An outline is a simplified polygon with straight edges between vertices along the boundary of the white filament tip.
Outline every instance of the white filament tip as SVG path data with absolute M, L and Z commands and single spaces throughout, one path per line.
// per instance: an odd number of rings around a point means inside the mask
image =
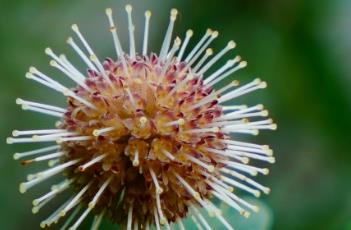
M 211 35 L 213 32 L 213 30 L 209 28 L 210 29 L 207 29 L 206 33 L 207 35 Z
M 211 38 L 215 38 L 218 37 L 219 33 L 218 31 L 214 31 L 211 36 L 213 37 Z
M 178 13 L 177 9 L 172 9 L 171 12 L 171 20 L 176 20 L 176 19 Z
M 24 102 L 23 101 L 21 98 L 17 98 L 16 100 L 16 104 L 19 105 L 20 105 Z
M 253 83 L 258 84 L 262 81 L 261 80 L 260 78 L 255 78 L 257 79 L 254 79 Z
M 232 49 L 236 47 L 236 43 L 233 41 L 229 41 L 227 46 L 228 46 L 229 49 Z
M 240 83 L 238 80 L 234 80 L 230 83 L 234 86 L 238 86 Z
M 264 108 L 263 104 L 259 104 L 255 107 L 258 107 L 256 108 L 260 110 L 264 109 Z
M 49 55 L 50 54 L 52 54 L 52 49 L 48 47 L 46 48 L 45 49 L 45 53 Z
M 261 82 L 259 86 L 261 87 L 259 88 L 266 88 L 267 87 L 267 83 L 265 82 Z
M 73 31 L 78 31 L 79 29 L 77 25 L 78 24 L 73 24 L 71 27 Z
M 269 173 L 269 169 L 265 168 L 264 168 L 262 172 L 264 175 L 268 175 Z
M 13 144 L 13 138 L 9 137 L 6 139 L 6 143 L 9 144 Z
M 276 161 L 274 157 L 269 157 L 271 158 L 268 158 L 269 163 L 275 163 Z
M 193 30 L 189 29 L 188 31 L 187 29 L 186 36 L 191 37 L 193 36 Z
M 246 61 L 242 61 L 239 63 L 239 67 L 242 68 L 246 67 L 247 66 L 247 62 Z
M 12 133 L 13 136 L 18 136 L 18 130 L 13 130 Z
M 212 173 L 212 171 L 213 173 L 215 169 L 213 165 L 209 165 L 211 166 L 208 166 L 208 171 Z
M 20 158 L 20 154 L 19 153 L 15 153 L 13 156 L 14 161 L 15 160 L 18 160 Z
M 53 60 L 51 60 L 49 64 L 54 67 L 57 66 L 57 62 Z
M 206 50 L 206 54 L 209 56 L 213 54 L 213 49 L 209 48 Z
M 184 125 L 185 124 L 185 120 L 183 119 L 179 119 L 178 122 L 179 125 Z
M 34 214 L 38 213 L 39 209 L 39 207 L 33 207 L 32 210 L 33 215 Z
M 27 79 L 31 79 L 32 78 L 32 74 L 28 72 L 28 73 L 25 74 L 25 76 Z
M 268 110 L 264 110 L 263 112 L 262 110 L 262 116 L 268 116 L 269 114 Z
M 110 8 L 106 8 L 105 12 L 108 16 L 112 15 L 112 9 Z
M 125 9 L 128 13 L 132 12 L 132 6 L 129 4 L 125 6 Z
M 181 40 L 178 36 L 175 40 L 175 45 L 179 47 L 181 43 Z
M 250 217 L 250 213 L 246 211 L 243 211 L 242 214 L 245 218 L 249 218 Z
M 163 225 L 165 225 L 167 222 L 165 218 L 166 217 L 162 217 L 160 220 L 160 224 Z
M 68 37 L 66 41 L 69 45 L 71 43 L 73 42 L 73 38 L 72 37 Z
M 34 199 L 32 202 L 33 205 L 36 206 L 40 203 L 39 202 L 37 199 Z
M 258 191 L 254 191 L 254 196 L 258 198 L 259 197 L 261 196 L 261 192 L 257 190 Z
M 152 16 L 152 14 L 150 10 L 147 10 L 145 13 L 145 17 L 149 17 L 148 18 Z
M 21 183 L 19 187 L 20 194 L 21 192 L 22 194 L 26 192 L 27 190 L 26 185 L 23 183 Z

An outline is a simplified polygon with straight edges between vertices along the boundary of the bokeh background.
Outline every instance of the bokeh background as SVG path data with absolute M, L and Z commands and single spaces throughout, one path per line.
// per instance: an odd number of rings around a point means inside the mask
M 279 126 L 276 132 L 262 132 L 254 141 L 270 144 L 278 161 L 272 166 L 270 175 L 257 180 L 272 187 L 272 193 L 257 201 L 262 208 L 262 212 L 248 220 L 239 219 L 233 211 L 226 214 L 237 224 L 237 229 L 351 229 L 351 39 L 351 0 L 269 0 L 263 1 L 245 0 L 137 0 L 131 1 L 113 0 L 59 0 L 0 0 L 0 141 L 0 229 L 14 230 L 21 229 L 39 229 L 39 221 L 50 213 L 50 206 L 35 216 L 30 213 L 32 199 L 37 195 L 46 191 L 46 185 L 38 186 L 34 191 L 24 195 L 19 194 L 18 185 L 30 171 L 39 170 L 36 166 L 23 167 L 12 159 L 12 153 L 31 147 L 6 145 L 5 139 L 13 129 L 48 128 L 55 122 L 50 118 L 29 112 L 24 112 L 14 103 L 17 97 L 64 105 L 64 100 L 55 93 L 25 79 L 24 75 L 31 64 L 60 78 L 59 73 L 49 67 L 47 58 L 43 51 L 49 44 L 58 53 L 63 52 L 79 63 L 64 41 L 72 35 L 70 25 L 77 22 L 86 35 L 99 56 L 113 56 L 112 41 L 107 29 L 107 23 L 104 13 L 105 7 L 112 7 L 117 13 L 117 23 L 121 26 L 123 43 L 127 46 L 126 20 L 124 8 L 125 3 L 133 3 L 137 36 L 141 36 L 144 9 L 153 10 L 151 33 L 151 47 L 157 52 L 168 23 L 169 11 L 173 6 L 181 11 L 175 30 L 182 36 L 187 28 L 193 28 L 198 39 L 208 27 L 220 30 L 220 36 L 212 47 L 218 51 L 229 40 L 234 39 L 239 46 L 227 58 L 240 54 L 249 64 L 247 68 L 231 77 L 246 82 L 257 76 L 267 81 L 269 85 L 267 90 L 256 92 L 242 100 L 249 104 L 264 103 Z M 114 229 L 106 221 L 102 229 Z M 83 229 L 89 227 L 87 220 Z

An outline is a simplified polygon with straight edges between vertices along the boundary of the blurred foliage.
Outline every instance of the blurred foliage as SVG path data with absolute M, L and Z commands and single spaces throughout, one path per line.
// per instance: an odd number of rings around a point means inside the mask
M 246 225 L 238 222 L 238 229 L 350 229 L 351 211 L 351 154 L 350 150 L 351 108 L 351 19 L 351 2 L 347 0 L 309 0 L 269 0 L 263 1 L 245 0 L 216 0 L 137 0 L 131 1 L 113 0 L 81 0 L 76 1 L 62 0 L 58 1 L 50 0 L 0 0 L 0 75 L 2 82 L 0 86 L 0 138 L 4 141 L 14 128 L 23 129 L 38 127 L 50 127 L 54 121 L 36 114 L 21 112 L 14 102 L 16 97 L 42 100 L 48 102 L 64 103 L 64 99 L 58 99 L 56 94 L 24 79 L 24 75 L 30 65 L 34 65 L 46 72 L 59 75 L 48 67 L 48 60 L 43 51 L 47 45 L 51 45 L 55 50 L 72 55 L 64 40 L 71 35 L 70 24 L 78 22 L 100 56 L 113 56 L 112 42 L 107 30 L 104 8 L 110 6 L 122 13 L 123 4 L 130 2 L 135 6 L 137 28 L 141 28 L 142 22 L 143 10 L 151 8 L 155 14 L 152 20 L 152 48 L 157 51 L 167 24 L 169 8 L 176 7 L 181 13 L 175 30 L 182 35 L 188 27 L 196 31 L 196 37 L 200 37 L 207 27 L 219 29 L 221 36 L 213 47 L 218 50 L 229 40 L 234 38 L 238 45 L 236 52 L 249 62 L 249 67 L 232 77 L 244 82 L 258 76 L 267 81 L 269 86 L 268 90 L 257 92 L 242 99 L 247 104 L 264 103 L 280 126 L 277 132 L 263 132 L 254 141 L 270 144 L 275 151 L 277 162 L 272 168 L 270 176 L 257 179 L 272 188 L 272 194 L 262 199 L 268 213 L 272 212 L 272 225 L 256 224 L 255 220 Z M 46 209 L 35 217 L 30 213 L 32 193 L 21 196 L 18 192 L 18 183 L 23 180 L 29 171 L 40 170 L 36 166 L 22 167 L 12 160 L 12 152 L 26 149 L 31 146 L 7 146 L 3 141 L 0 157 L 0 180 L 2 184 L 0 192 L 0 217 L 1 229 L 38 229 L 38 222 L 49 214 L 50 209 Z M 117 16 L 119 25 L 126 25 L 124 12 Z M 44 193 L 45 185 L 33 190 L 37 194 Z M 112 229 L 110 223 L 104 223 L 104 229 Z M 125 45 L 127 36 L 125 32 L 123 40 Z

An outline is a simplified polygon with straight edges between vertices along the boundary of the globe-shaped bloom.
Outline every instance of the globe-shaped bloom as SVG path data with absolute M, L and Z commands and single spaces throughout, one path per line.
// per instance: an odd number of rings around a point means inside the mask
M 8 143 L 54 142 L 54 144 L 30 151 L 15 154 L 14 159 L 21 159 L 23 164 L 48 161 L 49 169 L 28 175 L 27 181 L 20 184 L 20 192 L 23 193 L 42 182 L 54 176 L 61 175 L 65 177 L 63 181 L 51 187 L 50 191 L 33 201 L 33 213 L 36 213 L 57 196 L 65 191 L 72 196 L 42 222 L 41 227 L 50 226 L 69 214 L 63 228 L 76 229 L 90 212 L 96 215 L 91 229 L 97 229 L 103 217 L 131 229 L 148 229 L 153 225 L 170 229 L 171 224 L 176 224 L 183 230 L 182 218 L 191 216 L 196 226 L 211 229 L 198 207 L 205 209 L 210 216 L 218 218 L 227 229 L 233 229 L 210 200 L 213 196 L 234 208 L 247 218 L 250 211 L 258 211 L 257 207 L 247 202 L 233 193 L 234 189 L 243 190 L 258 197 L 262 193 L 269 193 L 269 189 L 249 178 L 258 174 L 268 174 L 268 169 L 249 165 L 250 159 L 273 163 L 272 150 L 267 146 L 243 142 L 236 139 L 239 134 L 258 134 L 259 129 L 277 129 L 270 119 L 259 119 L 268 115 L 262 105 L 251 106 L 232 104 L 237 97 L 267 86 L 259 78 L 242 86 L 235 80 L 219 89 L 215 89 L 218 84 L 246 65 L 238 55 L 218 69 L 213 68 L 214 64 L 236 46 L 232 40 L 215 55 L 209 46 L 219 33 L 209 28 L 193 48 L 187 46 L 194 32 L 187 30 L 183 43 L 180 38 L 172 39 L 172 33 L 178 10 L 171 10 L 169 25 L 159 53 L 148 53 L 149 24 L 152 13 L 146 11 L 143 41 L 141 53 L 137 52 L 135 41 L 131 5 L 126 5 L 128 21 L 130 47 L 128 54 L 122 48 L 110 8 L 106 12 L 117 58 L 107 58 L 103 61 L 97 56 L 76 25 L 71 26 L 81 46 L 72 38 L 68 38 L 67 42 L 87 66 L 87 71 L 78 70 L 64 55 L 56 55 L 49 47 L 44 52 L 52 58 L 50 64 L 76 83 L 76 87 L 70 89 L 32 66 L 25 76 L 65 96 L 67 101 L 66 108 L 20 99 L 15 100 L 24 109 L 48 115 L 59 119 L 54 129 L 13 131 L 13 137 L 7 139 Z

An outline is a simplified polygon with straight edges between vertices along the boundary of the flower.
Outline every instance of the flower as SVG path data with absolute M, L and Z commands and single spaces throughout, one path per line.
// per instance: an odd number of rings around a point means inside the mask
M 172 43 L 172 33 L 178 10 L 171 9 L 169 25 L 159 54 L 148 53 L 149 24 L 152 12 L 146 10 L 142 54 L 136 52 L 131 6 L 127 5 L 130 50 L 128 54 L 123 50 L 112 16 L 112 9 L 106 10 L 117 58 L 106 58 L 102 63 L 75 24 L 71 27 L 83 47 L 78 46 L 72 37 L 67 42 L 87 66 L 87 73 L 83 73 L 63 55 L 56 55 L 49 47 L 44 52 L 52 58 L 50 65 L 59 70 L 77 84 L 72 90 L 31 66 L 26 77 L 64 95 L 67 99 L 67 108 L 19 99 L 15 101 L 24 109 L 59 118 L 54 129 L 13 131 L 13 137 L 7 139 L 8 143 L 56 142 L 56 144 L 14 155 L 14 159 L 21 159 L 24 165 L 35 162 L 48 161 L 49 169 L 28 176 L 27 181 L 19 185 L 21 194 L 55 175 L 64 175 L 64 180 L 53 186 L 50 191 L 33 201 L 33 213 L 36 213 L 60 193 L 70 190 L 73 195 L 39 225 L 46 228 L 70 213 L 63 228 L 77 229 L 89 213 L 95 213 L 92 229 L 97 229 L 103 217 L 132 229 L 147 229 L 154 224 L 158 230 L 163 225 L 169 229 L 172 223 L 178 224 L 180 229 L 184 229 L 181 219 L 190 215 L 197 226 L 203 225 L 208 229 L 209 224 L 197 208 L 205 208 L 210 216 L 217 217 L 227 229 L 233 229 L 222 216 L 220 211 L 209 199 L 215 197 L 229 205 L 248 218 L 250 211 L 258 211 L 257 207 L 248 203 L 233 193 L 234 187 L 259 197 L 261 193 L 269 193 L 270 189 L 249 178 L 259 173 L 268 175 L 268 169 L 249 165 L 250 159 L 274 163 L 272 151 L 268 146 L 248 143 L 231 138 L 231 134 L 257 134 L 260 129 L 276 129 L 276 125 L 269 119 L 259 120 L 258 117 L 266 117 L 269 113 L 261 106 L 225 105 L 237 97 L 267 86 L 259 78 L 241 87 L 236 80 L 215 91 L 214 86 L 246 65 L 238 55 L 218 69 L 208 74 L 216 62 L 237 45 L 231 40 L 220 52 L 212 57 L 213 53 L 209 46 L 219 33 L 209 28 L 193 49 L 186 49 L 193 33 L 190 29 L 186 32 L 184 42 L 178 37 Z

